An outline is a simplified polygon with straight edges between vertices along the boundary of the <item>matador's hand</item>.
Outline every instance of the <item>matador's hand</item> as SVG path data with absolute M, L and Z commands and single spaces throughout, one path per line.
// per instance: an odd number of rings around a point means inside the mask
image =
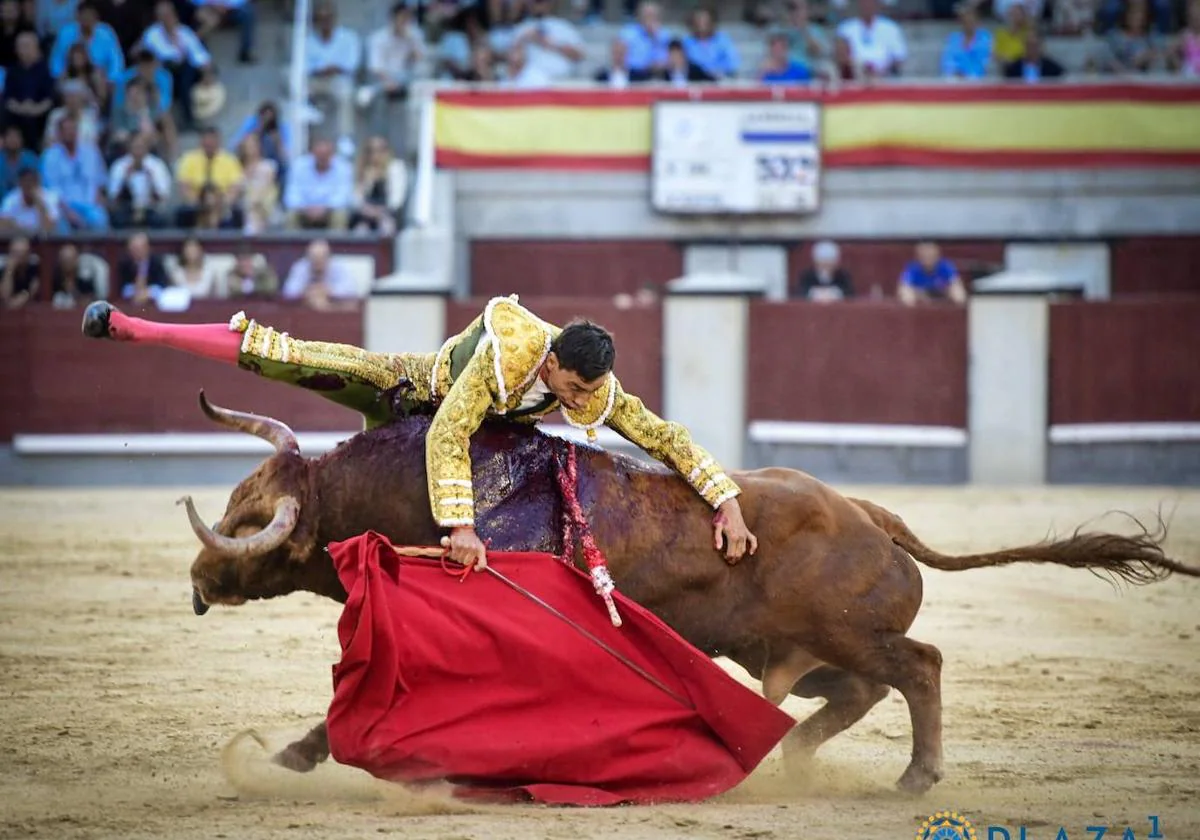
M 452 529 L 449 537 L 442 537 L 441 542 L 442 547 L 449 549 L 448 556 L 452 560 L 468 567 L 473 567 L 475 571 L 483 571 L 487 566 L 485 546 L 471 526 L 460 526 Z
M 719 551 L 725 546 L 725 559 L 731 565 L 736 564 L 747 551 L 752 555 L 757 551 L 757 538 L 751 533 L 746 525 L 737 498 L 732 498 L 722 504 L 713 519 L 714 533 L 714 548 Z

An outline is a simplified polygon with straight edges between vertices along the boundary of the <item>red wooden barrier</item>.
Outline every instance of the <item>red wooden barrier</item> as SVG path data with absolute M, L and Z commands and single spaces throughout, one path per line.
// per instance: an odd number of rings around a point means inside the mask
M 584 240 L 562 241 L 536 240 L 476 240 L 471 243 L 472 293 L 484 297 L 517 293 L 524 295 L 588 297 L 636 292 L 647 284 L 659 287 L 683 273 L 682 246 L 676 243 L 659 240 Z

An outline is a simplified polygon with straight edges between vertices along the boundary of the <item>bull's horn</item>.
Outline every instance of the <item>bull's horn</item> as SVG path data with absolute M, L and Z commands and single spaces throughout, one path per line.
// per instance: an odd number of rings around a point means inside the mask
M 218 424 L 254 435 L 271 443 L 278 452 L 299 452 L 298 442 L 292 430 L 285 424 L 273 418 L 231 410 L 211 405 L 201 389 L 199 396 L 200 407 L 207 417 Z
M 205 546 L 221 555 L 232 558 L 241 558 L 257 556 L 270 552 L 282 545 L 290 536 L 297 524 L 300 505 L 296 498 L 289 495 L 281 498 L 276 502 L 273 520 L 260 531 L 248 537 L 229 537 L 217 533 L 204 523 L 198 514 L 190 495 L 178 500 L 185 505 L 190 523 L 195 534 Z

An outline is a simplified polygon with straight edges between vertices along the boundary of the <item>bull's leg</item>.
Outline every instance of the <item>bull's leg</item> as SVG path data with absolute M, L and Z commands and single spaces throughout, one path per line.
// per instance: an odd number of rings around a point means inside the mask
M 797 696 L 807 698 L 826 698 L 826 704 L 800 723 L 788 734 L 783 743 L 784 759 L 789 772 L 801 774 L 807 767 L 815 751 L 824 743 L 861 720 L 888 692 L 887 686 L 853 673 L 830 666 L 823 666 L 804 676 L 790 692 Z
M 275 763 L 297 772 L 311 772 L 318 764 L 327 760 L 330 754 L 326 724 L 323 720 L 302 738 L 290 744 L 271 758 Z

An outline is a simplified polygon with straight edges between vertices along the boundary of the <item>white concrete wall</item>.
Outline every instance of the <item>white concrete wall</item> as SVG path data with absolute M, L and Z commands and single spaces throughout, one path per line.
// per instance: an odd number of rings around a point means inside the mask
M 444 341 L 446 332 L 446 296 L 434 294 L 376 294 L 367 299 L 364 309 L 364 347 L 374 352 L 389 353 L 418 352 L 436 352 Z

